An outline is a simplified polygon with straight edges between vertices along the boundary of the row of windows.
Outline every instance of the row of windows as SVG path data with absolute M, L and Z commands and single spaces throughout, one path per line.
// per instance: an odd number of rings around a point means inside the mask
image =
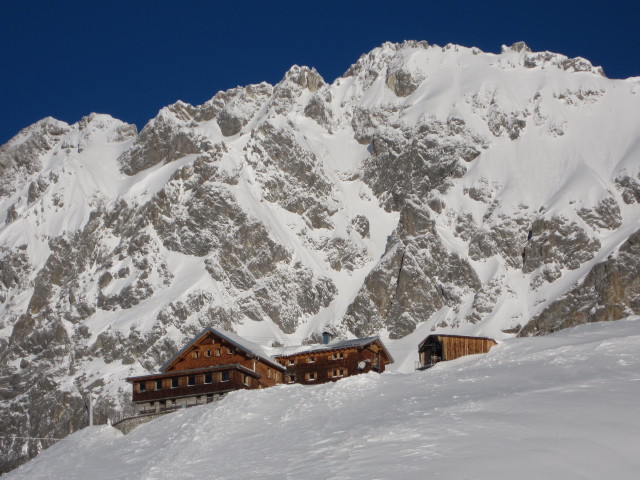
M 340 378 L 348 375 L 348 370 L 344 368 L 339 368 L 327 371 L 327 378 Z M 311 381 L 315 381 L 319 378 L 317 372 L 307 372 L 304 377 L 307 382 Z M 286 383 L 296 383 L 296 374 L 290 374 L 286 376 Z
M 181 386 L 195 386 L 198 379 L 200 384 L 210 384 L 214 382 L 229 382 L 229 372 L 219 372 L 217 373 L 208 373 L 200 375 L 193 375 L 185 377 L 173 377 L 168 380 L 159 379 L 152 382 L 152 389 L 157 391 L 166 388 L 178 388 Z M 142 382 L 137 384 L 139 392 L 146 392 L 149 382 Z M 182 378 L 182 385 L 180 385 L 180 379 Z
M 347 355 L 343 352 L 335 352 L 328 356 L 329 359 L 333 360 L 337 360 L 347 358 Z M 306 363 L 315 363 L 317 357 L 313 356 L 308 356 L 310 357 L 306 357 Z M 287 366 L 288 365 L 294 365 L 296 364 L 296 360 L 293 356 L 286 361 Z M 282 360 L 282 363 L 285 364 L 285 360 Z
M 348 370 L 340 368 L 342 369 L 334 369 L 330 372 L 330 376 L 333 378 L 338 378 L 343 377 L 347 375 L 347 371 Z
M 212 349 L 206 349 L 202 350 L 205 357 L 217 356 L 221 356 L 223 352 L 223 348 L 216 348 Z M 200 358 L 201 350 L 194 350 L 191 353 L 192 358 L 196 359 Z M 235 352 L 235 348 L 229 347 L 225 349 L 227 355 L 233 355 Z
M 214 382 L 225 382 L 229 381 L 229 372 L 217 372 L 198 375 L 192 375 L 184 377 L 172 377 L 171 379 L 161 379 L 153 381 L 151 387 L 152 390 L 161 390 L 165 388 L 178 388 L 181 386 L 194 386 L 197 384 L 210 384 Z M 280 382 L 280 372 L 272 372 L 272 369 L 268 369 L 267 377 L 275 379 L 276 383 Z M 138 392 L 146 392 L 150 382 L 141 382 L 137 384 L 138 388 Z M 250 376 L 244 374 L 243 381 L 246 385 L 250 385 Z M 180 378 L 183 378 L 182 382 L 180 382 Z M 255 361 L 254 363 L 254 371 L 255 369 Z

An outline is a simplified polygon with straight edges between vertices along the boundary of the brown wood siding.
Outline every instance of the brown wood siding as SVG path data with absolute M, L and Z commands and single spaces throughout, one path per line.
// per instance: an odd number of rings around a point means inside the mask
M 210 332 L 185 352 L 168 367 L 164 371 L 179 371 L 196 369 L 225 364 L 241 364 L 251 369 L 249 355 L 223 340 L 214 337 Z M 211 356 L 206 356 L 206 350 L 211 350 Z M 219 356 L 215 353 L 218 348 L 222 352 Z M 198 352 L 198 358 L 193 357 L 193 352 Z M 233 353 L 229 354 L 229 348 Z
M 270 365 L 260 358 L 255 358 L 222 339 L 218 338 L 210 332 L 204 336 L 170 365 L 164 371 L 169 372 L 191 370 L 231 364 L 238 364 L 244 366 L 250 370 L 254 370 L 254 360 L 255 362 L 255 370 L 261 377 L 259 383 L 255 388 L 263 388 L 273 386 L 282 382 L 282 375 L 277 376 L 274 374 L 277 369 L 274 365 Z M 193 353 L 198 351 L 198 357 L 194 358 Z M 215 355 L 218 348 L 220 351 L 221 355 Z M 207 350 L 211 352 L 211 356 L 207 356 Z M 233 353 L 228 353 L 230 348 Z M 278 376 L 279 381 L 275 380 Z M 271 369 L 271 375 L 268 374 Z
M 443 360 L 452 360 L 463 356 L 483 353 L 487 353 L 496 343 L 495 341 L 487 338 L 459 337 L 455 337 L 439 336 L 439 340 L 442 344 Z
M 331 351 L 311 352 L 276 358 L 286 368 L 285 379 L 286 384 L 291 375 L 295 375 L 295 383 L 310 385 L 335 381 L 345 377 L 368 372 L 372 370 L 382 373 L 389 360 L 382 349 L 376 346 L 369 345 L 363 349 L 351 348 Z M 334 376 L 334 370 L 343 371 L 343 376 Z M 333 358 L 335 354 L 343 354 L 343 358 Z M 379 366 L 375 366 L 376 357 L 380 358 Z M 310 374 L 315 374 L 315 380 L 310 380 Z M 364 368 L 359 368 L 360 362 L 364 362 Z M 295 361 L 293 365 L 289 364 L 291 360 Z M 313 356 L 314 362 L 308 361 Z M 378 352 L 372 350 L 377 348 Z
M 283 382 L 283 371 L 262 359 L 246 352 L 209 332 L 199 339 L 168 366 L 163 373 L 129 379 L 133 384 L 133 402 L 144 402 L 207 394 L 222 393 L 232 390 L 266 388 Z M 204 384 L 205 376 L 209 372 L 212 376 L 212 383 Z M 229 381 L 222 382 L 222 372 L 229 372 Z M 171 388 L 172 378 L 178 378 L 178 387 Z M 156 389 L 157 380 L 161 381 L 162 389 Z M 189 376 L 195 380 L 194 385 L 189 385 Z M 203 369 L 218 369 L 215 371 L 193 371 Z M 140 391 L 141 382 L 146 386 L 145 391 Z M 238 366 L 245 368 L 251 372 L 244 372 Z M 220 350 L 220 356 L 215 353 Z
M 276 385 L 282 383 L 282 374 L 283 372 L 270 365 L 260 361 L 261 360 L 257 360 L 256 371 L 261 377 L 259 381 L 261 388 L 271 387 Z
M 385 367 L 387 363 L 390 363 L 390 360 L 384 351 L 384 350 L 374 343 L 368 346 L 360 352 L 360 359 L 366 361 L 367 364 L 372 366 L 371 367 L 367 366 L 367 371 L 372 370 L 382 373 L 385 371 Z
M 487 353 L 497 342 L 492 339 L 484 337 L 476 337 L 456 335 L 429 335 L 419 346 L 419 352 L 420 368 L 428 368 L 438 362 L 451 360 L 468 355 Z
M 441 336 L 439 339 L 442 345 L 442 360 L 452 360 L 469 355 L 474 355 L 478 353 L 486 353 L 497 343 L 489 338 L 455 337 L 449 337 Z

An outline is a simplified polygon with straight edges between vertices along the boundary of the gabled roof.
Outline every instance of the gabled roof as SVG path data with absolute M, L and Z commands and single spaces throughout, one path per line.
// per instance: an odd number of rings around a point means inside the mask
M 435 333 L 427 336 L 417 347 L 420 348 L 432 337 L 441 337 L 456 338 L 460 338 L 480 340 L 488 340 L 493 342 L 497 344 L 496 340 L 487 337 L 467 336 L 463 335 L 447 334 L 441 334 Z
M 391 364 L 395 361 L 384 344 L 378 336 L 367 337 L 367 338 L 336 341 L 325 344 L 310 345 L 291 347 L 284 347 L 273 357 L 286 357 L 296 355 L 313 353 L 318 352 L 324 352 L 349 348 L 360 347 L 364 347 L 376 342 L 378 342 L 389 359 Z
M 262 346 L 246 340 L 239 336 L 233 333 L 211 327 L 206 327 L 179 351 L 163 364 L 160 368 L 160 372 L 164 372 L 171 364 L 181 356 L 208 332 L 224 340 L 232 345 L 237 349 L 244 352 L 250 356 L 255 357 L 276 368 L 284 370 L 283 366 L 273 361 L 263 348 Z

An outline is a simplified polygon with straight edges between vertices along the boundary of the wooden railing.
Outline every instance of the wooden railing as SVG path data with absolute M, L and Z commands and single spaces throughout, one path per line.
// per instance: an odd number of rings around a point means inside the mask
M 160 400 L 193 396 L 197 396 L 209 394 L 219 394 L 234 390 L 245 389 L 249 388 L 248 386 L 232 377 L 229 381 L 221 382 L 217 382 L 209 384 L 198 384 L 191 386 L 187 386 L 172 388 L 167 388 L 142 392 L 133 392 L 133 402 L 144 402 Z
M 120 411 L 111 412 L 109 416 L 109 421 L 112 426 L 127 419 L 150 415 L 157 414 L 168 413 L 186 408 L 208 404 L 220 399 L 221 398 L 215 399 L 212 397 L 205 397 L 202 401 L 197 396 L 195 403 L 182 403 L 179 405 L 168 406 L 164 405 L 153 406 L 145 409 L 139 409 L 137 413 Z

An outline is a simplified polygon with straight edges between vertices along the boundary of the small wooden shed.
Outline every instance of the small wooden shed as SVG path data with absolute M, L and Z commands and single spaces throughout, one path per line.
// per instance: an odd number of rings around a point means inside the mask
M 440 334 L 434 334 L 427 337 L 418 345 L 419 355 L 419 365 L 418 369 L 426 369 L 441 361 L 446 361 L 455 359 L 463 356 L 483 353 L 487 353 L 497 342 L 492 339 L 484 337 L 480 337 Z

